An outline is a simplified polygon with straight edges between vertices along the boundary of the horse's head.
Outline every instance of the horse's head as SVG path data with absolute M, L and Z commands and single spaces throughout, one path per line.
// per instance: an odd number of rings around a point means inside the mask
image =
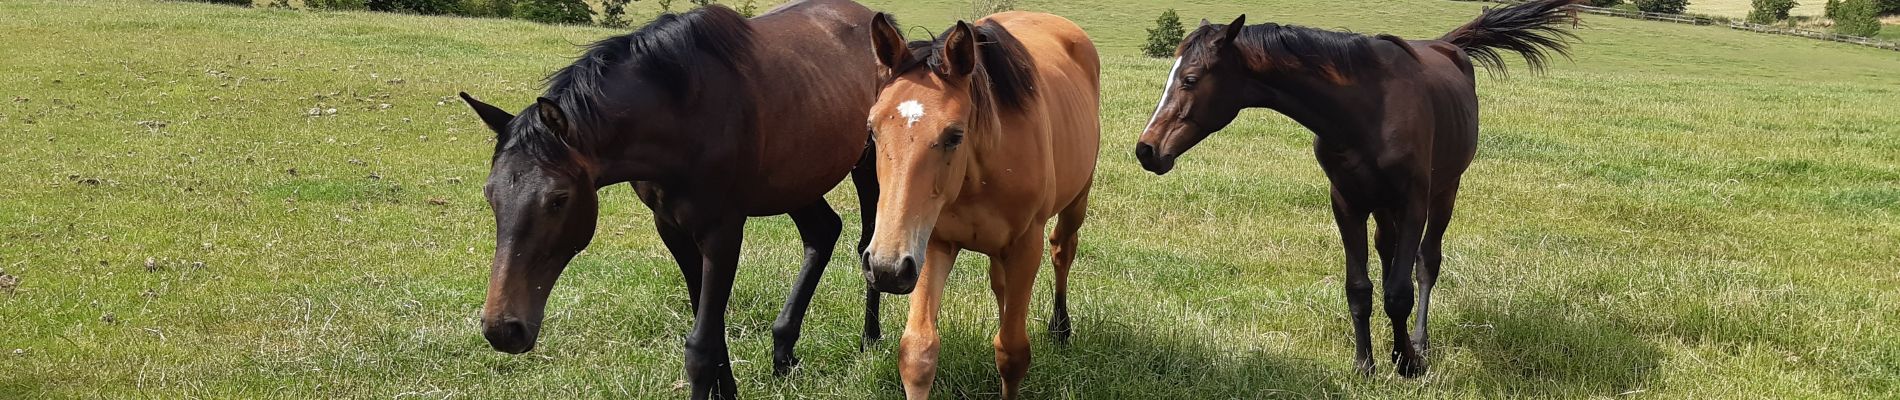
M 876 148 L 877 176 L 881 187 L 875 231 L 862 258 L 868 283 L 886 293 L 907 294 L 915 288 L 928 241 L 943 206 L 957 199 L 972 157 L 967 141 L 979 141 L 997 132 L 993 121 L 978 115 L 986 112 L 974 97 L 983 95 L 974 75 L 978 73 L 977 39 L 969 24 L 961 22 L 936 42 L 906 43 L 894 23 L 882 13 L 873 22 L 873 40 L 879 61 L 892 72 L 892 81 L 883 87 L 870 112 L 868 124 Z
M 489 285 L 482 315 L 484 335 L 495 350 L 511 353 L 523 353 L 533 348 L 552 286 L 571 259 L 589 244 L 594 233 L 598 207 L 593 164 L 579 151 L 567 145 L 572 129 L 559 104 L 543 97 L 516 117 L 464 94 L 463 98 L 499 136 L 484 194 L 496 217 L 496 250 L 491 265 Z
M 1244 91 L 1250 90 L 1247 62 L 1235 42 L 1246 20 L 1243 14 L 1229 25 L 1212 25 L 1203 20 L 1201 27 L 1187 37 L 1177 48 L 1177 59 L 1165 84 L 1165 89 L 1154 114 L 1136 146 L 1136 155 L 1145 170 L 1158 174 L 1164 174 L 1173 168 L 1175 159 L 1211 134 L 1224 128 L 1246 107 Z

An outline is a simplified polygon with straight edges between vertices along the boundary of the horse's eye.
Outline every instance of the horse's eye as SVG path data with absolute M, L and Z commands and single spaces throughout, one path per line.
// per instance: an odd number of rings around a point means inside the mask
M 945 136 L 940 143 L 944 146 L 946 150 L 953 149 L 959 145 L 962 141 L 964 136 L 964 131 L 961 129 L 953 128 L 945 131 Z
M 564 207 L 569 198 L 567 194 L 564 193 L 551 196 L 546 203 L 546 208 L 550 211 L 559 211 Z
M 1192 90 L 1192 88 L 1199 80 L 1198 76 L 1190 76 L 1183 77 L 1183 83 L 1182 88 L 1185 90 Z

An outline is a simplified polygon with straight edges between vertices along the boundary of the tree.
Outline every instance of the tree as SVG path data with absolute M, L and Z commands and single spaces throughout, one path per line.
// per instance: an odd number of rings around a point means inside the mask
M 1689 2 L 1688 0 L 1635 0 L 1634 2 L 1639 10 L 1647 12 L 1671 14 L 1680 14 L 1685 11 Z
M 1824 7 L 1824 17 L 1830 19 L 1836 18 L 1838 9 L 1840 5 L 1840 0 L 1828 0 Z
M 1752 9 L 1746 18 L 1750 22 L 1760 24 L 1765 24 L 1786 19 L 1790 17 L 1790 11 L 1797 6 L 1796 0 L 1752 0 Z
M 630 0 L 602 0 L 602 7 L 599 13 L 598 22 L 600 26 L 611 28 L 628 28 L 632 23 L 625 18 L 625 9 Z
M 365 0 L 364 4 L 367 9 L 372 11 L 406 13 L 426 15 L 450 15 L 463 14 L 465 10 L 462 3 L 457 0 Z
M 747 18 L 755 17 L 758 11 L 756 1 L 754 0 L 746 0 L 737 11 L 743 16 Z
M 1174 54 L 1176 49 L 1185 36 L 1185 30 L 1175 9 L 1168 9 L 1156 20 L 1157 26 L 1148 30 L 1148 40 L 1143 49 L 1144 54 L 1150 57 L 1164 58 Z
M 1588 3 L 1589 5 L 1597 7 L 1602 7 L 1606 8 L 1615 6 L 1623 3 L 1623 0 L 1589 0 Z
M 1866 37 L 1874 36 L 1881 28 L 1878 18 L 1878 5 L 1875 0 L 1844 0 L 1836 10 L 1835 25 L 1835 32 L 1842 35 Z
M 513 11 L 516 18 L 545 23 L 556 24 L 582 24 L 591 22 L 592 11 L 583 0 L 523 0 L 516 4 Z

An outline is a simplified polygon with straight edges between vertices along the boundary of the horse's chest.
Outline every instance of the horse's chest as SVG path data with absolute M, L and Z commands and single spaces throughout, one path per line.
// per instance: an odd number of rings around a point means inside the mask
M 1344 149 L 1329 149 L 1323 146 L 1316 153 L 1319 162 L 1333 188 L 1349 200 L 1356 202 L 1375 202 L 1392 194 L 1396 189 L 1390 186 L 1392 182 L 1399 181 L 1393 176 L 1404 174 L 1403 168 L 1398 168 L 1402 163 L 1396 163 L 1391 160 L 1381 160 L 1375 155 L 1364 152 Z

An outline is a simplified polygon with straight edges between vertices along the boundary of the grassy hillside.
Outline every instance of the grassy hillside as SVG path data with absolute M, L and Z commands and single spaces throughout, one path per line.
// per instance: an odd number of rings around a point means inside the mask
M 1543 74 L 1481 80 L 1484 137 L 1447 244 L 1446 276 L 1435 299 L 1433 372 L 1421 380 L 1354 376 L 1341 280 L 1342 259 L 1308 132 L 1275 113 L 1253 110 L 1191 154 L 1166 178 L 1141 172 L 1129 151 L 1160 90 L 1168 62 L 1138 57 L 1137 45 L 1161 8 L 1178 7 L 1185 19 L 1268 21 L 1430 38 L 1473 17 L 1484 4 L 1433 0 L 1084 1 L 1026 0 L 1022 7 L 1071 16 L 1102 43 L 1105 64 L 1104 153 L 1071 298 L 1078 336 L 1060 347 L 1033 331 L 1035 358 L 1025 394 L 1032 398 L 1489 397 L 1893 397 L 1900 393 L 1900 167 L 1900 57 L 1891 51 L 1721 29 L 1589 16 L 1574 58 Z M 495 20 L 261 10 L 172 2 L 14 0 L 0 3 L 0 133 L 0 266 L 18 285 L 0 289 L 0 398 L 681 398 L 681 336 L 691 323 L 680 278 L 627 187 L 605 189 L 599 235 L 556 289 L 540 347 L 520 357 L 490 351 L 476 328 L 492 243 L 492 218 L 480 194 L 492 136 L 453 94 L 464 90 L 514 108 L 538 95 L 540 78 L 610 30 Z M 746 397 L 893 398 L 899 396 L 892 340 L 866 353 L 856 350 L 861 282 L 848 251 L 834 259 L 799 346 L 806 365 L 789 378 L 770 377 L 768 332 L 800 253 L 788 218 L 753 220 L 729 320 L 736 370 Z M 980 259 L 966 256 L 946 299 L 940 395 L 987 398 L 997 391 L 989 337 L 997 326 Z M 966 1 L 877 1 L 916 32 L 938 31 L 971 9 Z M 899 332 L 906 300 L 887 300 L 884 329 Z M 848 221 L 857 216 L 847 184 L 832 195 Z

